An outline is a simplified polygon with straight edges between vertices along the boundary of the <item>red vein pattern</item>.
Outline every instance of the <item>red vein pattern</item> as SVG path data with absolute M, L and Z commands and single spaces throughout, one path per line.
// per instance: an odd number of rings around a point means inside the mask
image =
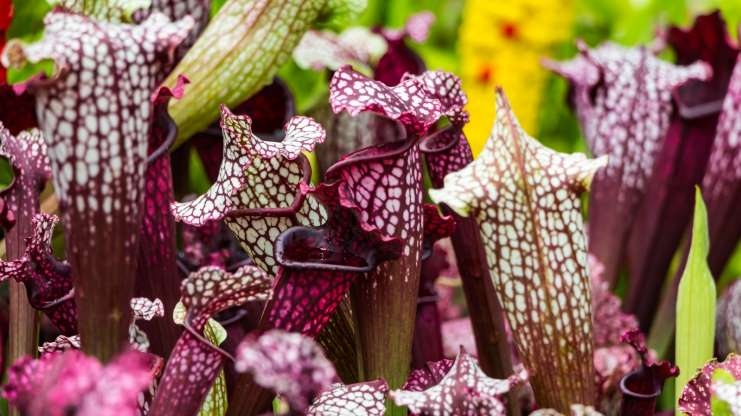
M 272 330 L 265 333 L 258 338 L 248 337 L 237 347 L 235 365 L 237 371 L 251 373 L 256 383 L 274 391 L 286 399 L 292 410 L 303 413 L 318 394 L 327 389 L 338 379 L 333 365 L 325 356 L 318 344 L 312 339 L 297 333 L 292 333 L 279 330 Z
M 419 414 L 462 416 L 474 416 L 484 414 L 494 416 L 503 416 L 507 414 L 505 406 L 501 403 L 501 398 L 514 387 L 524 383 L 527 379 L 527 374 L 524 370 L 504 380 L 493 379 L 488 377 L 478 366 L 474 358 L 462 348 L 450 368 L 442 379 L 434 385 L 422 391 L 392 390 L 389 394 L 390 398 L 398 405 L 405 406 L 412 412 Z
M 691 220 L 696 185 L 702 182 L 716 135 L 719 117 L 724 98 L 729 89 L 729 84 L 738 53 L 727 32 L 727 26 L 718 12 L 697 17 L 692 27 L 686 30 L 674 27 L 668 30 L 666 40 L 675 52 L 677 65 L 687 65 L 701 59 L 712 67 L 712 78 L 703 81 L 691 79 L 671 92 L 676 110 L 672 112 L 669 125 L 645 190 L 645 196 L 634 214 L 635 218 L 627 244 L 626 257 L 630 279 L 624 309 L 636 314 L 643 329 L 647 331 L 655 316 L 666 274 Z M 674 308 L 676 294 L 663 297 Z M 711 247 L 722 252 L 731 249 L 716 247 L 711 243 Z M 673 283 L 675 291 L 679 277 L 678 273 Z M 720 273 L 719 267 L 715 264 L 713 271 Z M 733 246 L 741 234 L 735 234 Z
M 80 416 L 134 416 L 139 414 L 138 397 L 150 384 L 160 361 L 157 357 L 136 351 L 127 351 L 116 357 L 109 364 L 104 366 L 94 358 L 85 355 L 77 350 L 70 350 L 62 353 L 50 353 L 37 360 L 26 357 L 19 360 L 9 369 L 8 382 L 3 388 L 2 395 L 8 399 L 9 403 L 29 415 L 53 415 L 74 414 Z
M 16 137 L 0 123 L 0 156 L 7 158 L 11 165 L 14 175 L 14 181 L 8 188 L 0 192 L 0 196 L 16 219 L 31 219 L 38 211 L 38 196 L 45 183 L 51 176 L 46 144 L 40 131 L 36 129 L 20 132 Z M 20 230 L 19 239 L 8 238 L 15 241 L 22 240 L 30 229 Z M 23 251 L 22 243 L 18 248 Z
M 711 400 L 713 384 L 712 379 L 713 372 L 717 369 L 722 369 L 727 371 L 737 380 L 741 379 L 741 357 L 731 353 L 722 363 L 714 359 L 706 363 L 688 383 L 683 390 L 678 402 L 679 410 L 693 416 L 711 416 Z
M 429 362 L 423 367 L 412 371 L 404 385 L 402 386 L 402 390 L 421 392 L 438 384 L 450 370 L 454 364 L 454 360 L 445 358 L 441 360 L 433 362 Z
M 24 283 L 31 305 L 35 308 L 43 311 L 62 334 L 72 335 L 77 333 L 77 316 L 75 302 L 71 295 L 73 288 L 71 276 L 71 268 L 67 262 L 58 260 L 53 254 L 51 245 L 53 229 L 58 220 L 56 216 L 48 214 L 36 214 L 32 220 L 33 233 L 26 237 L 26 247 L 23 256 L 15 260 L 0 262 L 0 281 L 10 278 Z
M 129 319 L 128 302 L 133 293 L 143 192 L 148 139 L 153 108 L 149 100 L 162 72 L 170 68 L 173 51 L 189 33 L 193 25 L 191 17 L 171 24 L 162 14 L 154 14 L 138 26 L 111 24 L 56 10 L 46 16 L 44 38 L 30 45 L 9 44 L 3 57 L 13 65 L 50 59 L 55 62 L 55 74 L 50 80 L 31 80 L 29 87 L 36 97 L 39 116 L 49 151 L 55 188 L 63 215 L 69 260 L 72 267 L 80 319 L 80 331 L 84 349 L 102 359 L 108 359 L 126 342 Z
M 196 414 L 210 387 L 222 366 L 224 358 L 223 353 L 217 350 L 201 336 L 208 319 L 213 315 L 231 307 L 258 300 L 265 300 L 269 297 L 272 280 L 261 270 L 253 266 L 244 266 L 232 274 L 220 268 L 208 266 L 192 274 L 181 284 L 182 301 L 187 310 L 185 322 L 186 329 L 177 342 L 169 359 L 151 407 L 151 415 L 175 416 Z
M 144 297 L 161 299 L 165 310 L 172 311 L 179 299 L 178 289 L 181 278 L 177 268 L 176 257 L 175 224 L 170 209 L 170 203 L 174 199 L 172 173 L 169 153 L 167 149 L 169 141 L 174 140 L 177 133 L 174 123 L 167 113 L 167 105 L 172 97 L 178 98 L 182 96 L 187 79 L 181 76 L 173 90 L 166 87 L 159 87 L 152 97 L 154 108 L 148 145 L 148 153 L 150 157 L 159 153 L 153 160 L 149 160 L 145 173 L 143 212 L 139 234 L 139 249 L 135 290 L 135 295 Z M 151 323 L 144 323 L 143 327 L 151 336 L 152 352 L 167 358 L 181 330 L 171 319 L 162 319 Z
M 416 304 L 415 300 L 418 291 L 423 224 L 420 154 L 415 142 L 410 140 L 360 150 L 345 157 L 327 171 L 326 177 L 329 181 L 340 180 L 339 193 L 340 205 L 358 211 L 361 227 L 370 232 L 377 230 L 388 236 L 399 238 L 404 243 L 400 259 L 381 264 L 356 284 L 353 290 L 353 299 L 358 332 L 363 348 L 361 352 L 362 374 L 367 378 L 385 378 L 391 386 L 400 386 L 405 379 L 409 368 Z M 380 311 L 377 305 L 384 305 Z M 394 360 L 388 357 L 401 357 Z
M 400 259 L 383 263 L 354 286 L 352 296 L 358 335 L 362 347 L 359 357 L 362 378 L 385 378 L 391 387 L 398 387 L 403 383 L 409 370 L 416 304 L 415 300 L 418 293 L 423 224 L 420 150 L 416 144 L 417 139 L 443 115 L 443 105 L 430 95 L 425 84 L 416 77 L 408 77 L 395 87 L 389 87 L 381 82 L 370 80 L 346 67 L 341 67 L 334 75 L 330 84 L 330 104 L 335 114 L 344 111 L 353 116 L 363 112 L 373 112 L 402 123 L 410 137 L 406 140 L 368 148 L 349 154 L 327 170 L 325 177 L 328 181 L 340 180 L 339 193 L 340 205 L 359 211 L 361 227 L 368 231 L 378 230 L 388 236 L 400 238 L 404 245 Z M 385 305 L 380 310 L 377 305 Z
M 381 82 L 370 79 L 354 71 L 347 64 L 335 71 L 330 84 L 330 102 L 332 110 L 336 113 L 346 111 L 353 116 L 369 111 L 376 112 L 389 118 L 400 122 L 413 132 L 420 133 L 425 131 L 438 120 L 442 113 L 441 105 L 439 101 L 430 97 L 426 92 L 425 85 L 416 77 L 406 77 L 398 86 L 390 87 Z
M 605 164 L 604 158 L 589 161 L 583 154 L 564 155 L 544 147 L 524 132 L 515 118 L 503 92 L 497 92 L 497 118 L 487 145 L 478 158 L 464 169 L 446 176 L 443 190 L 430 190 L 430 197 L 437 202 L 444 203 L 461 215 L 474 217 L 479 224 L 495 289 L 508 319 L 516 345 L 526 367 L 532 375 L 531 381 L 538 405 L 566 412 L 572 403 L 592 404 L 594 398 L 592 348 L 591 302 L 583 226 L 578 195 L 585 191 L 594 172 Z
M 374 269 L 379 263 L 400 257 L 402 244 L 399 239 L 386 237 L 377 230 L 369 232 L 361 228 L 354 212 L 339 205 L 337 193 L 337 183 L 330 185 L 321 185 L 313 194 L 330 212 L 328 222 L 320 228 L 294 227 L 281 234 L 276 241 L 276 257 L 280 266 L 273 291 L 273 296 L 265 310 L 268 325 L 273 328 L 300 332 L 306 336 L 315 337 L 320 333 L 348 292 L 352 283 L 361 275 Z
M 252 130 L 254 134 L 272 141 L 283 136 L 282 128 L 295 114 L 295 105 L 292 94 L 285 83 L 278 78 L 274 78 L 272 83 L 264 87 L 246 101 L 237 106 L 233 112 L 239 114 L 249 114 L 252 120 Z M 223 146 L 222 133 L 219 125 L 216 121 L 206 130 L 196 134 L 189 139 L 188 143 L 194 146 L 204 166 L 206 173 L 211 181 L 215 182 L 218 176 L 223 152 Z
M 456 222 L 456 228 L 451 239 L 470 314 L 480 365 L 487 374 L 494 377 L 504 377 L 512 372 L 511 348 L 507 339 L 502 308 L 494 294 L 488 269 L 484 246 L 475 219 L 461 217 L 452 212 Z M 444 179 L 446 175 L 460 170 L 473 161 L 473 154 L 461 127 L 455 124 L 424 138 L 420 143 L 420 149 L 424 156 L 431 183 L 434 188 L 444 187 Z M 448 110 L 448 117 L 453 120 L 465 120 L 465 116 L 455 116 L 455 111 Z M 452 102 L 462 104 L 466 102 L 465 97 Z M 449 211 L 446 207 L 442 207 L 444 213 Z M 456 88 L 454 93 L 462 93 Z
M 711 245 L 708 262 L 714 275 L 718 276 L 731 255 L 741 235 L 741 221 L 734 209 L 741 195 L 741 126 L 741 54 L 739 54 L 723 105 L 715 138 L 702 184 L 704 197 L 708 207 L 708 221 Z
M 273 242 L 282 231 L 296 225 L 319 226 L 326 220 L 326 214 L 320 205 L 311 197 L 305 198 L 299 189 L 302 184 L 307 184 L 311 169 L 301 151 L 310 151 L 325 138 L 325 133 L 321 126 L 310 118 L 297 116 L 290 119 L 285 128 L 285 139 L 280 142 L 268 142 L 256 137 L 251 130 L 251 119 L 247 116 L 233 114 L 223 106 L 221 124 L 225 141 L 222 164 L 217 180 L 207 193 L 190 202 L 175 203 L 172 207 L 176 220 L 197 226 L 229 216 L 225 221 L 258 267 L 272 274 L 278 272 L 273 249 Z
M 589 250 L 606 266 L 605 279 L 613 285 L 623 253 L 625 241 L 633 219 L 633 212 L 644 195 L 647 182 L 667 130 L 672 109 L 671 90 L 693 79 L 710 79 L 711 68 L 702 62 L 683 67 L 676 66 L 655 57 L 645 48 L 628 49 L 608 42 L 594 50 L 580 44 L 581 54 L 571 61 L 560 63 L 547 63 L 550 68 L 570 81 L 574 88 L 574 102 L 582 129 L 592 153 L 597 156 L 610 155 L 608 166 L 595 177 L 593 190 L 590 195 Z
M 6 230 L 5 241 L 7 259 L 16 260 L 23 256 L 26 249 L 26 238 L 34 233 L 32 221 L 35 214 L 39 212 L 39 197 L 44 185 L 51 175 L 46 145 L 40 131 L 36 129 L 20 132 L 14 137 L 0 122 L 0 156 L 8 159 L 14 174 L 14 181 L 0 193 L 0 224 Z M 11 280 L 8 285 L 10 311 L 8 331 L 9 338 L 13 341 L 9 344 L 9 359 L 13 360 L 32 351 L 36 344 L 36 332 L 37 323 L 36 314 L 29 302 L 28 291 L 19 281 Z M 2 113 L 10 118 L 10 128 L 18 128 L 21 124 L 26 124 L 25 117 L 16 117 L 15 111 L 23 109 L 23 102 L 28 103 L 26 110 L 33 114 L 33 98 L 24 93 L 24 97 L 7 97 L 7 105 L 14 107 L 14 111 Z
M 388 391 L 388 386 L 386 382 L 382 380 L 376 380 L 374 381 L 364 382 L 347 385 L 336 383 L 332 385 L 330 389 L 322 392 L 306 412 L 307 416 L 340 416 L 348 414 L 348 412 L 354 416 L 381 416 L 385 414 L 385 398 Z

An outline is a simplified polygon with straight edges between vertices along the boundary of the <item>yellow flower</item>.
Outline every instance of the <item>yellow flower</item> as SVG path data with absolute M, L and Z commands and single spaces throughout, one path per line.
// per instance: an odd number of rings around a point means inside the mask
M 465 6 L 459 40 L 463 86 L 469 97 L 468 109 L 471 114 L 471 121 L 465 130 L 475 154 L 480 151 L 489 135 L 495 112 L 494 103 L 494 87 L 499 84 L 505 89 L 525 131 L 535 134 L 540 98 L 548 74 L 540 65 L 541 58 L 549 55 L 554 45 L 564 41 L 570 37 L 573 17 L 572 0 L 512 0 L 505 2 L 493 2 L 489 0 L 468 0 Z

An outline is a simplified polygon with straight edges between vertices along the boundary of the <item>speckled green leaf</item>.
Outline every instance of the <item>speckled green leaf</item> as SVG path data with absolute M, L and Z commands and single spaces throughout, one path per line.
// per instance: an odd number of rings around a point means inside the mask
M 171 102 L 169 112 L 177 125 L 179 135 L 176 145 L 195 133 L 207 127 L 219 116 L 219 104 L 234 107 L 271 82 L 281 65 L 290 58 L 291 52 L 306 31 L 315 26 L 329 21 L 346 20 L 364 6 L 365 0 L 230 0 L 225 3 L 193 46 L 164 83 L 169 86 L 174 86 L 178 74 L 186 74 L 191 82 L 188 93 L 180 100 Z
M 48 3 L 63 7 L 68 10 L 88 16 L 97 19 L 116 23 L 123 22 L 131 22 L 131 18 L 135 11 L 149 8 L 152 0 L 55 0 Z

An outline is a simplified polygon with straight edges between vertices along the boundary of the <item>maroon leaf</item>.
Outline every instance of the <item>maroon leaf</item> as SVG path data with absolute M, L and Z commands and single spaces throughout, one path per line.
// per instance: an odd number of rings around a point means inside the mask
M 158 12 L 163 14 L 172 21 L 180 20 L 188 16 L 194 20 L 194 25 L 189 35 L 178 47 L 175 53 L 175 58 L 173 63 L 177 63 L 194 43 L 208 22 L 211 6 L 211 0 L 151 0 L 149 10 L 145 10 L 137 11 L 134 16 L 134 21 L 139 22 L 143 21 L 153 13 Z
M 154 109 L 148 147 L 148 163 L 145 173 L 143 212 L 139 234 L 139 251 L 135 289 L 135 295 L 147 298 L 157 298 L 163 301 L 165 310 L 172 312 L 179 298 L 178 288 L 180 280 L 175 255 L 175 225 L 169 206 L 173 198 L 172 172 L 170 163 L 169 148 L 177 134 L 175 125 L 167 112 L 167 105 L 171 97 L 180 98 L 188 79 L 180 76 L 177 84 L 172 90 L 166 87 L 160 87 L 152 97 Z M 152 351 L 159 356 L 167 357 L 178 337 L 180 330 L 171 319 L 162 319 L 149 323 L 143 323 L 143 329 L 151 335 Z
M 441 103 L 426 92 L 426 87 L 418 77 L 406 77 L 398 86 L 390 87 L 382 82 L 371 80 L 353 70 L 348 66 L 343 66 L 335 72 L 330 85 L 330 102 L 332 109 L 336 114 L 346 110 L 352 117 L 362 112 L 376 112 L 404 124 L 411 133 L 422 133 L 438 120 L 443 111 Z
M 417 77 L 423 84 L 426 91 L 430 96 L 439 100 L 441 104 L 443 113 L 451 122 L 454 126 L 461 127 L 467 123 L 469 115 L 464 107 L 467 103 L 467 97 L 463 91 L 461 85 L 461 81 L 458 77 L 451 73 L 442 71 L 426 71 Z M 415 78 L 408 75 L 403 79 Z
M 376 268 L 379 263 L 396 258 L 401 254 L 401 243 L 398 239 L 386 237 L 377 230 L 370 232 L 363 230 L 359 224 L 355 213 L 338 205 L 337 184 L 320 186 L 314 193 L 330 212 L 328 222 L 321 228 L 294 227 L 281 234 L 276 241 L 276 259 L 280 266 L 273 291 L 273 297 L 265 310 L 269 327 L 298 332 L 313 337 L 319 334 L 346 295 L 357 277 Z
M 621 299 L 612 293 L 607 282 L 603 280 L 601 269 L 601 265 L 597 264 L 594 258 L 590 255 L 590 269 L 592 302 L 592 317 L 594 329 L 593 336 L 595 348 L 599 348 L 617 346 L 622 343 L 622 335 L 628 331 L 638 329 L 638 323 L 634 315 L 624 313 L 621 308 Z
M 54 325 L 65 335 L 77 334 L 77 318 L 71 275 L 71 268 L 67 262 L 58 260 L 52 252 L 51 243 L 53 229 L 59 218 L 49 214 L 36 214 L 32 221 L 33 233 L 26 238 L 26 248 L 23 256 L 15 260 L 0 262 L 0 280 L 12 279 L 25 285 L 30 303 L 34 308 L 44 311 Z
M 623 394 L 621 410 L 622 415 L 650 416 L 654 414 L 656 399 L 660 394 L 665 380 L 671 377 L 676 377 L 680 370 L 668 361 L 656 361 L 650 357 L 642 334 L 637 330 L 625 332 L 622 338 L 624 342 L 632 346 L 640 356 L 642 363 L 641 367 L 623 377 L 620 384 L 620 388 Z
M 473 357 L 467 353 L 462 348 L 455 361 L 447 373 L 437 384 L 422 391 L 400 390 L 393 390 L 388 394 L 396 404 L 408 407 L 410 411 L 419 414 L 444 414 L 454 416 L 478 415 L 482 414 L 493 415 L 506 415 L 505 407 L 500 400 L 510 389 L 525 382 L 528 374 L 523 370 L 519 373 L 504 380 L 493 379 L 486 376 L 476 363 Z
M 393 386 L 400 386 L 406 377 L 409 366 L 419 277 L 423 222 L 420 155 L 414 139 L 370 148 L 350 154 L 327 171 L 326 178 L 331 181 L 339 180 L 339 201 L 342 206 L 353 209 L 360 213 L 360 226 L 368 232 L 378 231 L 385 235 L 400 238 L 403 243 L 402 254 L 399 259 L 387 262 L 376 268 L 363 279 L 358 281 L 353 290 L 354 314 L 356 319 L 365 376 L 369 378 L 384 378 Z M 384 314 L 379 314 L 376 305 L 384 305 Z
M 469 310 L 481 368 L 492 377 L 504 377 L 512 372 L 510 345 L 505 334 L 504 316 L 492 285 L 486 260 L 485 251 L 475 219 L 462 217 L 443 206 L 444 212 L 450 212 L 455 218 L 456 228 L 451 238 L 467 304 Z M 460 170 L 473 161 L 473 154 L 466 138 L 459 126 L 452 125 L 425 138 L 420 143 L 420 149 L 424 155 L 433 188 L 443 187 L 445 175 Z M 453 101 L 463 103 L 464 98 Z
M 430 12 L 421 12 L 410 17 L 402 30 L 384 29 L 379 30 L 386 40 L 388 45 L 387 51 L 379 60 L 374 69 L 374 78 L 388 85 L 395 85 L 400 82 L 405 74 L 421 74 L 426 68 L 423 61 L 406 43 L 407 37 L 418 43 L 425 42 L 430 28 L 436 17 Z
M 400 386 L 406 378 L 411 352 L 416 304 L 414 300 L 418 290 L 423 221 L 420 154 L 415 140 L 444 114 L 441 102 L 430 96 L 425 84 L 417 77 L 408 77 L 395 87 L 389 87 L 380 82 L 368 79 L 346 67 L 342 67 L 335 73 L 330 86 L 330 103 L 335 113 L 346 111 L 352 116 L 364 112 L 375 112 L 402 123 L 411 138 L 368 148 L 349 154 L 327 170 L 325 177 L 328 181 L 340 181 L 338 190 L 340 205 L 359 211 L 361 227 L 367 231 L 377 230 L 386 235 L 400 238 L 404 244 L 400 259 L 384 263 L 355 285 L 352 295 L 357 331 L 361 346 L 360 357 L 364 378 L 385 378 L 393 388 Z M 384 305 L 383 313 L 379 313 L 377 305 Z
M 717 304 L 716 333 L 718 356 L 725 356 L 736 351 L 741 351 L 741 319 L 741 281 L 735 281 L 721 296 Z
M 403 390 L 421 392 L 430 388 L 438 384 L 450 370 L 454 364 L 454 360 L 445 358 L 434 362 L 427 362 L 424 367 L 413 370 L 405 383 L 402 387 Z
M 710 249 L 708 263 L 714 276 L 718 276 L 732 254 L 741 236 L 741 220 L 733 211 L 741 197 L 741 142 L 737 139 L 741 133 L 741 124 L 738 120 L 741 114 L 741 54 L 735 65 L 718 123 L 717 133 L 710 153 L 707 170 L 702 181 L 703 193 L 708 209 L 708 223 L 710 239 Z
M 403 125 L 386 117 L 371 113 L 361 113 L 351 117 L 346 113 L 340 113 L 328 118 L 328 142 L 317 148 L 317 159 L 320 171 L 324 172 L 332 164 L 346 154 L 366 147 L 406 139 Z M 416 77 L 408 75 L 404 79 L 416 78 L 428 96 L 437 99 L 441 102 L 442 110 L 447 117 L 460 125 L 466 121 L 468 115 L 463 110 L 466 99 L 460 88 L 460 80 L 452 74 L 440 71 L 422 73 Z M 383 87 L 380 83 L 374 84 Z
M 157 357 L 136 351 L 128 351 L 118 356 L 107 366 L 75 349 L 61 353 L 50 353 L 37 360 L 26 357 L 19 360 L 9 370 L 8 383 L 3 388 L 3 395 L 11 404 L 29 416 L 44 415 L 59 415 L 74 414 L 80 416 L 102 415 L 100 416 L 127 415 L 139 415 L 138 400 L 139 394 L 149 386 L 160 361 Z
M 33 96 L 25 91 L 19 95 L 12 86 L 5 84 L 5 76 L 1 74 L 3 69 L 0 63 L 0 120 L 4 125 L 4 127 L 10 130 L 11 134 L 16 135 L 24 130 L 38 127 L 38 123 L 35 110 L 35 102 Z
M 9 43 L 3 56 L 12 66 L 51 58 L 55 63 L 55 74 L 49 79 L 36 78 L 28 83 L 36 97 L 39 117 L 49 149 L 55 188 L 64 218 L 65 234 L 80 315 L 80 331 L 84 349 L 102 359 L 108 359 L 124 344 L 128 336 L 128 303 L 133 294 L 138 250 L 138 232 L 140 225 L 147 151 L 153 108 L 149 100 L 164 71 L 169 70 L 174 50 L 189 33 L 193 25 L 191 17 L 172 24 L 162 14 L 154 14 L 138 26 L 111 24 L 56 10 L 47 14 L 44 38 L 33 44 Z
M 580 45 L 580 56 L 566 63 L 548 63 L 549 67 L 572 82 L 576 110 L 591 152 L 597 156 L 610 155 L 607 167 L 596 175 L 590 195 L 589 250 L 605 267 L 605 281 L 614 284 L 636 208 L 645 194 L 648 179 L 653 169 L 668 127 L 672 108 L 671 91 L 691 79 L 709 79 L 711 74 L 710 67 L 702 62 L 685 67 L 678 67 L 654 57 L 646 48 L 629 49 L 608 43 L 594 49 L 587 49 L 585 45 Z
M 350 412 L 354 416 L 380 416 L 385 414 L 385 398 L 388 391 L 388 386 L 386 382 L 382 380 L 378 380 L 347 385 L 337 383 L 333 384 L 330 389 L 322 392 L 309 408 L 306 412 L 307 416 L 340 416 Z
M 246 303 L 250 301 L 267 299 L 272 281 L 266 274 L 254 266 L 244 266 L 232 274 L 217 267 L 205 267 L 190 275 L 181 285 L 182 301 L 187 310 L 184 326 L 186 330 L 178 340 L 168 362 L 152 405 L 151 415 L 188 415 L 196 413 L 220 370 L 227 353 L 212 345 L 201 335 L 208 319 L 213 315 L 228 308 Z
M 741 357 L 731 353 L 723 362 L 719 362 L 715 359 L 708 361 L 687 384 L 683 390 L 678 402 L 679 410 L 693 416 L 711 416 L 712 377 L 713 373 L 716 369 L 722 369 L 727 371 L 736 379 L 741 379 Z
M 272 330 L 265 333 L 256 339 L 249 337 L 243 341 L 237 349 L 235 365 L 237 371 L 251 373 L 256 383 L 266 388 L 270 388 L 285 399 L 293 410 L 300 412 L 304 412 L 312 401 L 323 391 L 329 388 L 337 378 L 333 365 L 325 356 L 320 347 L 310 338 L 297 333 L 285 332 L 281 330 Z
M 6 231 L 5 240 L 7 259 L 16 260 L 23 256 L 26 249 L 25 238 L 33 233 L 32 217 L 39 211 L 39 197 L 45 183 L 50 177 L 50 169 L 44 140 L 39 131 L 35 129 L 18 133 L 15 137 L 0 123 L 0 156 L 8 159 L 14 174 L 13 182 L 0 193 L 0 223 Z M 19 281 L 11 280 L 8 285 L 9 299 L 9 359 L 13 360 L 24 354 L 32 352 L 36 344 L 36 315 L 27 298 L 27 290 Z M 34 115 L 33 98 L 24 100 L 19 97 L 7 97 L 7 104 L 1 104 L 0 107 L 7 105 L 19 110 L 27 110 Z M 19 117 L 11 111 L 11 128 L 25 123 L 23 115 Z M 0 85 L 0 91 L 9 87 Z M 0 99 L 5 102 L 6 97 Z
M 421 258 L 421 269 L 412 352 L 412 368 L 420 368 L 428 362 L 441 360 L 444 356 L 442 336 L 441 319 L 437 304 L 438 297 L 435 288 L 435 282 L 440 275 L 441 271 L 449 267 L 444 250 L 435 244 L 438 240 L 450 236 L 455 226 L 455 222 L 451 216 L 442 216 L 435 205 L 429 204 L 423 204 L 424 216 L 423 242 Z
M 679 111 L 673 111 L 663 144 L 658 152 L 653 172 L 646 187 L 646 196 L 636 211 L 634 225 L 628 241 L 627 251 L 629 271 L 631 278 L 625 308 L 637 315 L 643 329 L 647 330 L 655 314 L 665 276 L 676 251 L 691 219 L 695 185 L 701 183 L 711 152 L 711 147 L 718 147 L 714 143 L 719 114 L 729 83 L 738 51 L 730 43 L 725 24 L 719 13 L 697 17 L 692 28 L 687 31 L 673 28 L 669 31 L 668 40 L 678 54 L 678 64 L 689 64 L 699 59 L 711 64 L 713 76 L 708 81 L 690 80 L 676 89 L 673 94 Z
M 676 95 L 681 105 L 686 107 L 680 110 L 687 114 L 687 110 L 697 114 L 700 107 L 690 108 L 701 104 L 709 112 L 719 112 L 726 93 L 739 50 L 734 44 L 727 31 L 727 26 L 719 10 L 709 14 L 697 16 L 691 28 L 685 30 L 679 27 L 671 27 L 666 34 L 666 41 L 676 54 L 676 60 L 679 65 L 688 65 L 698 60 L 708 63 L 712 69 L 712 77 L 709 81 L 690 80 L 682 87 L 678 89 Z

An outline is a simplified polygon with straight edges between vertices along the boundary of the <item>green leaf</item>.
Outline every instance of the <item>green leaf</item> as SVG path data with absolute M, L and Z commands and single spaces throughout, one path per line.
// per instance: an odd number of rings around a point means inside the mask
M 45 16 L 51 9 L 52 5 L 45 0 L 13 0 L 13 18 L 10 26 L 7 32 L 7 39 L 18 38 L 28 41 L 37 40 L 43 32 L 44 24 L 43 20 Z
M 81 0 L 52 0 L 51 3 L 59 5 L 73 12 L 88 16 L 98 20 L 116 23 L 124 22 L 128 23 L 132 22 L 132 15 L 138 10 L 145 10 L 150 8 L 151 4 L 151 0 Z
M 48 77 L 52 77 L 54 72 L 54 61 L 50 59 L 45 59 L 35 63 L 29 62 L 21 68 L 8 68 L 7 73 L 7 83 L 11 85 L 22 83 L 43 72 Z
M 711 414 L 715 416 L 733 416 L 730 405 L 728 402 L 718 399 L 715 395 L 711 395 Z M 731 373 L 726 370 L 718 367 L 713 373 L 711 380 L 711 384 L 718 383 L 727 383 L 731 384 L 736 381 Z
M 716 293 L 715 282 L 707 264 L 707 259 L 709 248 L 709 242 L 706 210 L 700 190 L 696 187 L 695 207 L 690 250 L 685 268 L 679 284 L 676 309 L 676 363 L 681 371 L 678 377 L 675 392 L 675 404 L 692 375 L 707 361 L 713 357 L 713 352 L 715 325 Z M 682 414 L 677 410 L 677 416 Z

